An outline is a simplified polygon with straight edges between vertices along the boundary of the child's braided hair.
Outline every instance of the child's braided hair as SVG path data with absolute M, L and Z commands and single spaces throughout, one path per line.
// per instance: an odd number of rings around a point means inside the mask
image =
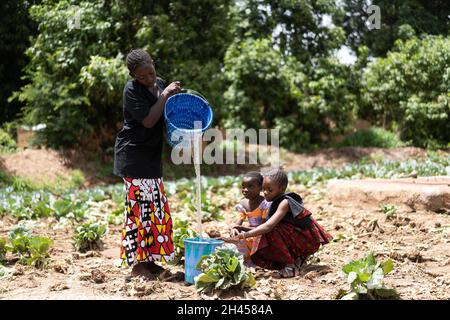
M 263 176 L 258 172 L 254 171 L 250 171 L 245 174 L 244 177 L 254 179 L 257 181 L 258 185 L 262 186 L 263 180 Z
M 153 60 L 149 54 L 148 53 L 148 52 L 143 49 L 132 49 L 128 54 L 126 58 L 126 64 L 128 69 L 131 76 L 134 76 L 134 73 L 138 67 L 148 64 L 153 64 Z
M 279 169 L 272 169 L 265 173 L 263 177 L 267 177 L 276 182 L 279 186 L 283 188 L 285 191 L 288 185 L 288 179 L 287 175 L 283 169 L 281 168 L 277 168 Z

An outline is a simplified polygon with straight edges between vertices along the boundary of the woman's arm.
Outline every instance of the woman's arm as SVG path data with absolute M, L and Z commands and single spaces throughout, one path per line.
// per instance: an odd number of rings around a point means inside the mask
M 181 91 L 180 82 L 176 81 L 171 83 L 161 94 L 157 102 L 151 107 L 149 112 L 142 122 L 142 125 L 147 128 L 152 128 L 158 121 L 162 115 L 166 101 L 172 95 L 177 93 Z
M 289 206 L 288 201 L 285 199 L 281 201 L 281 202 L 273 216 L 269 220 L 255 228 L 251 230 L 244 233 L 244 237 L 246 238 L 258 236 L 269 232 L 281 221 L 289 210 Z M 239 241 L 239 236 L 235 236 L 237 237 L 232 237 L 227 239 L 223 239 L 224 241 L 229 242 L 235 242 Z

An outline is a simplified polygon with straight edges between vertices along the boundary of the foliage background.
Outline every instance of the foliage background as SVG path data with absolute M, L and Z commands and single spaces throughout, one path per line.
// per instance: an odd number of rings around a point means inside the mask
M 11 123 L 26 124 L 47 124 L 41 138 L 47 145 L 57 148 L 88 145 L 94 150 L 110 152 L 121 121 L 122 89 L 129 76 L 124 63 L 125 55 L 134 47 L 145 47 L 154 58 L 159 75 L 167 81 L 180 80 L 184 86 L 202 92 L 214 107 L 216 127 L 281 128 L 281 145 L 291 150 L 333 145 L 336 135 L 353 133 L 356 120 L 362 118 L 397 135 L 407 144 L 434 148 L 447 146 L 449 142 L 450 53 L 448 1 L 389 1 L 345 0 L 338 2 L 327 0 L 252 0 L 134 1 L 116 0 L 74 1 L 68 0 L 18 1 L 6 0 L 1 4 L 5 17 L 0 23 L 0 75 L 3 84 L 0 90 L 0 121 L 9 129 Z M 370 3 L 381 6 L 381 30 L 369 30 L 365 24 L 368 16 L 366 10 Z M 353 50 L 356 59 L 353 64 L 345 64 L 337 58 L 337 51 L 345 46 Z M 68 25 L 78 14 L 80 18 L 79 28 Z

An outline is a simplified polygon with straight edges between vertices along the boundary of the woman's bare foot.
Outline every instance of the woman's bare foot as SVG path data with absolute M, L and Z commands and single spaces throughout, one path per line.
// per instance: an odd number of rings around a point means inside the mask
M 154 277 L 151 272 L 147 269 L 146 263 L 141 262 L 134 265 L 131 272 L 132 276 L 143 276 L 147 278 L 149 278 Z
M 146 269 L 152 274 L 156 275 L 161 273 L 165 271 L 166 270 L 162 267 L 158 265 L 154 262 L 152 261 L 148 261 L 150 262 L 146 262 L 145 265 Z

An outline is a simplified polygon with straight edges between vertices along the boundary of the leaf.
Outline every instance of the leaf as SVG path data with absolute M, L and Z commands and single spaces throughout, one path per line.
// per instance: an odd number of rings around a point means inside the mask
M 228 271 L 233 272 L 234 272 L 239 264 L 239 262 L 237 258 L 235 257 L 231 257 L 229 261 L 228 262 L 226 267 Z
M 347 294 L 340 299 L 342 300 L 358 300 L 359 296 L 358 294 L 354 292 L 351 292 Z
M 246 282 L 247 286 L 252 287 L 256 285 L 256 280 L 252 274 L 249 274 L 247 279 Z
M 382 263 L 382 268 L 385 275 L 389 273 L 393 270 L 393 262 L 389 257 L 389 259 Z
M 220 280 L 219 278 L 219 282 L 218 280 L 215 286 L 215 288 L 218 288 L 223 285 L 223 284 L 225 280 L 225 278 L 221 278 Z
M 352 272 L 349 273 L 347 278 L 347 282 L 350 284 L 351 284 L 356 280 L 358 276 L 357 273 L 352 271 Z
M 368 265 L 374 265 L 376 264 L 376 260 L 374 256 L 373 252 L 370 252 L 368 256 L 366 257 L 366 261 Z
M 341 289 L 340 289 L 338 293 L 335 298 L 338 299 L 340 299 L 349 293 L 345 290 Z
M 365 283 L 366 282 L 368 281 L 371 275 L 368 273 L 362 272 L 358 274 L 358 277 L 360 281 Z
M 375 289 L 375 291 L 376 295 L 382 298 L 398 298 L 399 296 L 396 290 L 391 288 L 378 288 L 380 289 Z
M 210 273 L 203 273 L 196 277 L 196 281 L 205 283 L 216 282 L 220 279 L 220 278 Z
M 367 288 L 370 290 L 374 289 L 378 289 L 382 288 L 383 284 L 383 280 L 384 276 L 383 270 L 381 268 L 377 268 L 370 279 L 368 280 L 367 284 Z

